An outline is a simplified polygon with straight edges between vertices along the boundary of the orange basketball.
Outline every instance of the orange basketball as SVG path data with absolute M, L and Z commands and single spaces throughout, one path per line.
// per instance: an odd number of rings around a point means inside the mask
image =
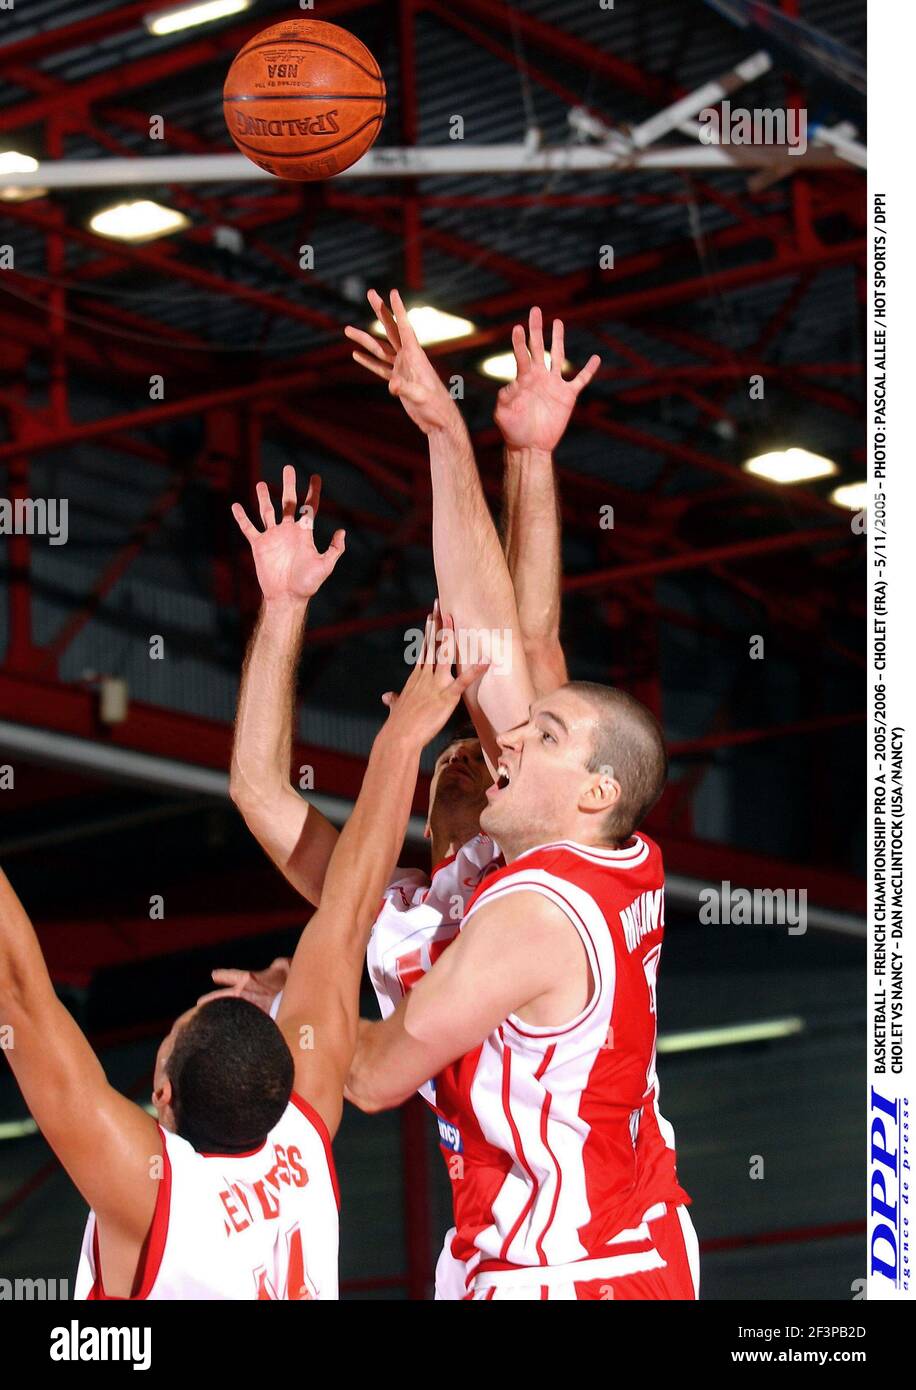
M 372 146 L 379 132 L 386 108 L 386 88 L 376 59 L 356 37 L 334 24 L 310 20 L 292 20 L 267 28 L 247 42 L 231 64 L 223 89 L 223 109 L 230 135 L 240 151 L 260 167 L 282 179 L 305 181 L 330 178 L 353 164 Z

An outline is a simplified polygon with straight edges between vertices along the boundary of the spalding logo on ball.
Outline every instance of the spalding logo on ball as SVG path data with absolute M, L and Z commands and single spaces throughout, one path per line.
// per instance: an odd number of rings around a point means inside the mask
M 247 42 L 232 63 L 224 85 L 223 108 L 229 132 L 238 149 L 261 168 L 282 179 L 303 181 L 327 179 L 350 167 L 372 146 L 379 132 L 386 108 L 386 89 L 379 66 L 370 51 L 348 31 L 330 23 L 308 20 L 293 20 L 267 28 Z

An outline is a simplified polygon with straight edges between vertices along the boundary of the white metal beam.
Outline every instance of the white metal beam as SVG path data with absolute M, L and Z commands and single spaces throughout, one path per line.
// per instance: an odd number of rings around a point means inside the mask
M 335 178 L 398 178 L 489 174 L 626 173 L 643 169 L 663 170 L 772 169 L 788 165 L 798 168 L 840 168 L 846 161 L 832 148 L 810 146 L 805 153 L 788 159 L 785 151 L 773 146 L 690 146 L 655 147 L 625 154 L 593 146 L 547 147 L 533 151 L 521 144 L 474 146 L 459 144 L 446 146 L 379 148 L 372 151 Z M 161 184 L 236 183 L 274 179 L 242 155 L 180 155 L 43 162 L 36 171 L 3 173 L 0 182 L 5 187 L 50 189 L 153 186 Z

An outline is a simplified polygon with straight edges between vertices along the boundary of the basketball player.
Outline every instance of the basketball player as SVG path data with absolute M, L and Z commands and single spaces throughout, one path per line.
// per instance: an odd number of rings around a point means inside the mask
M 695 1241 L 671 1161 L 665 1173 L 671 1190 L 648 1212 L 635 1155 L 644 1105 L 655 1106 L 655 985 L 663 931 L 663 872 L 658 848 L 636 829 L 663 789 L 667 764 L 661 732 L 652 715 L 624 692 L 578 681 L 537 698 L 522 651 L 515 651 L 508 671 L 489 667 L 471 698 L 485 748 L 497 748 L 497 779 L 480 824 L 500 845 L 507 863 L 477 888 L 455 940 L 383 1023 L 363 1025 L 349 1086 L 350 1098 L 369 1111 L 397 1105 L 430 1075 L 436 1077 L 436 1106 L 456 1149 L 453 1189 L 457 1230 L 448 1253 L 466 1272 L 467 1297 L 695 1298 Z M 389 307 L 370 293 L 388 341 L 351 329 L 347 332 L 364 350 L 356 358 L 385 379 L 428 439 L 433 483 L 433 538 L 438 584 L 461 633 L 517 623 L 514 593 L 460 414 L 417 341 L 396 291 Z M 513 335 L 519 378 L 505 396 L 521 396 L 531 373 L 544 373 L 540 315 L 531 315 L 529 347 L 520 328 Z M 562 383 L 563 327 L 555 323 L 549 374 L 554 391 L 579 390 L 598 365 L 595 358 L 573 383 Z
M 441 730 L 477 669 L 453 680 L 449 661 L 436 646 L 441 629 L 430 619 L 422 652 L 399 698 L 388 694 L 389 718 L 375 740 L 358 801 L 327 865 L 320 908 L 304 932 L 294 955 L 276 1024 L 244 998 L 218 998 L 199 1004 L 179 1018 L 159 1048 L 154 1072 L 153 1117 L 110 1086 L 83 1033 L 55 994 L 34 930 L 5 875 L 0 870 L 0 1024 L 12 1068 L 31 1113 L 91 1209 L 77 1275 L 77 1299 L 333 1299 L 337 1297 L 338 1199 L 330 1142 L 341 1117 L 343 1084 L 354 1050 L 366 935 L 406 828 L 422 747 Z M 309 583 L 313 593 L 335 560 L 317 555 Z

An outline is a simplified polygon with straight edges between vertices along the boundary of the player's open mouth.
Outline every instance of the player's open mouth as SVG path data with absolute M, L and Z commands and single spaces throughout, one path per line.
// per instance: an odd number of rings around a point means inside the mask
M 501 763 L 497 766 L 495 783 L 487 790 L 487 796 L 492 799 L 507 788 L 510 783 L 510 774 L 505 764 Z

